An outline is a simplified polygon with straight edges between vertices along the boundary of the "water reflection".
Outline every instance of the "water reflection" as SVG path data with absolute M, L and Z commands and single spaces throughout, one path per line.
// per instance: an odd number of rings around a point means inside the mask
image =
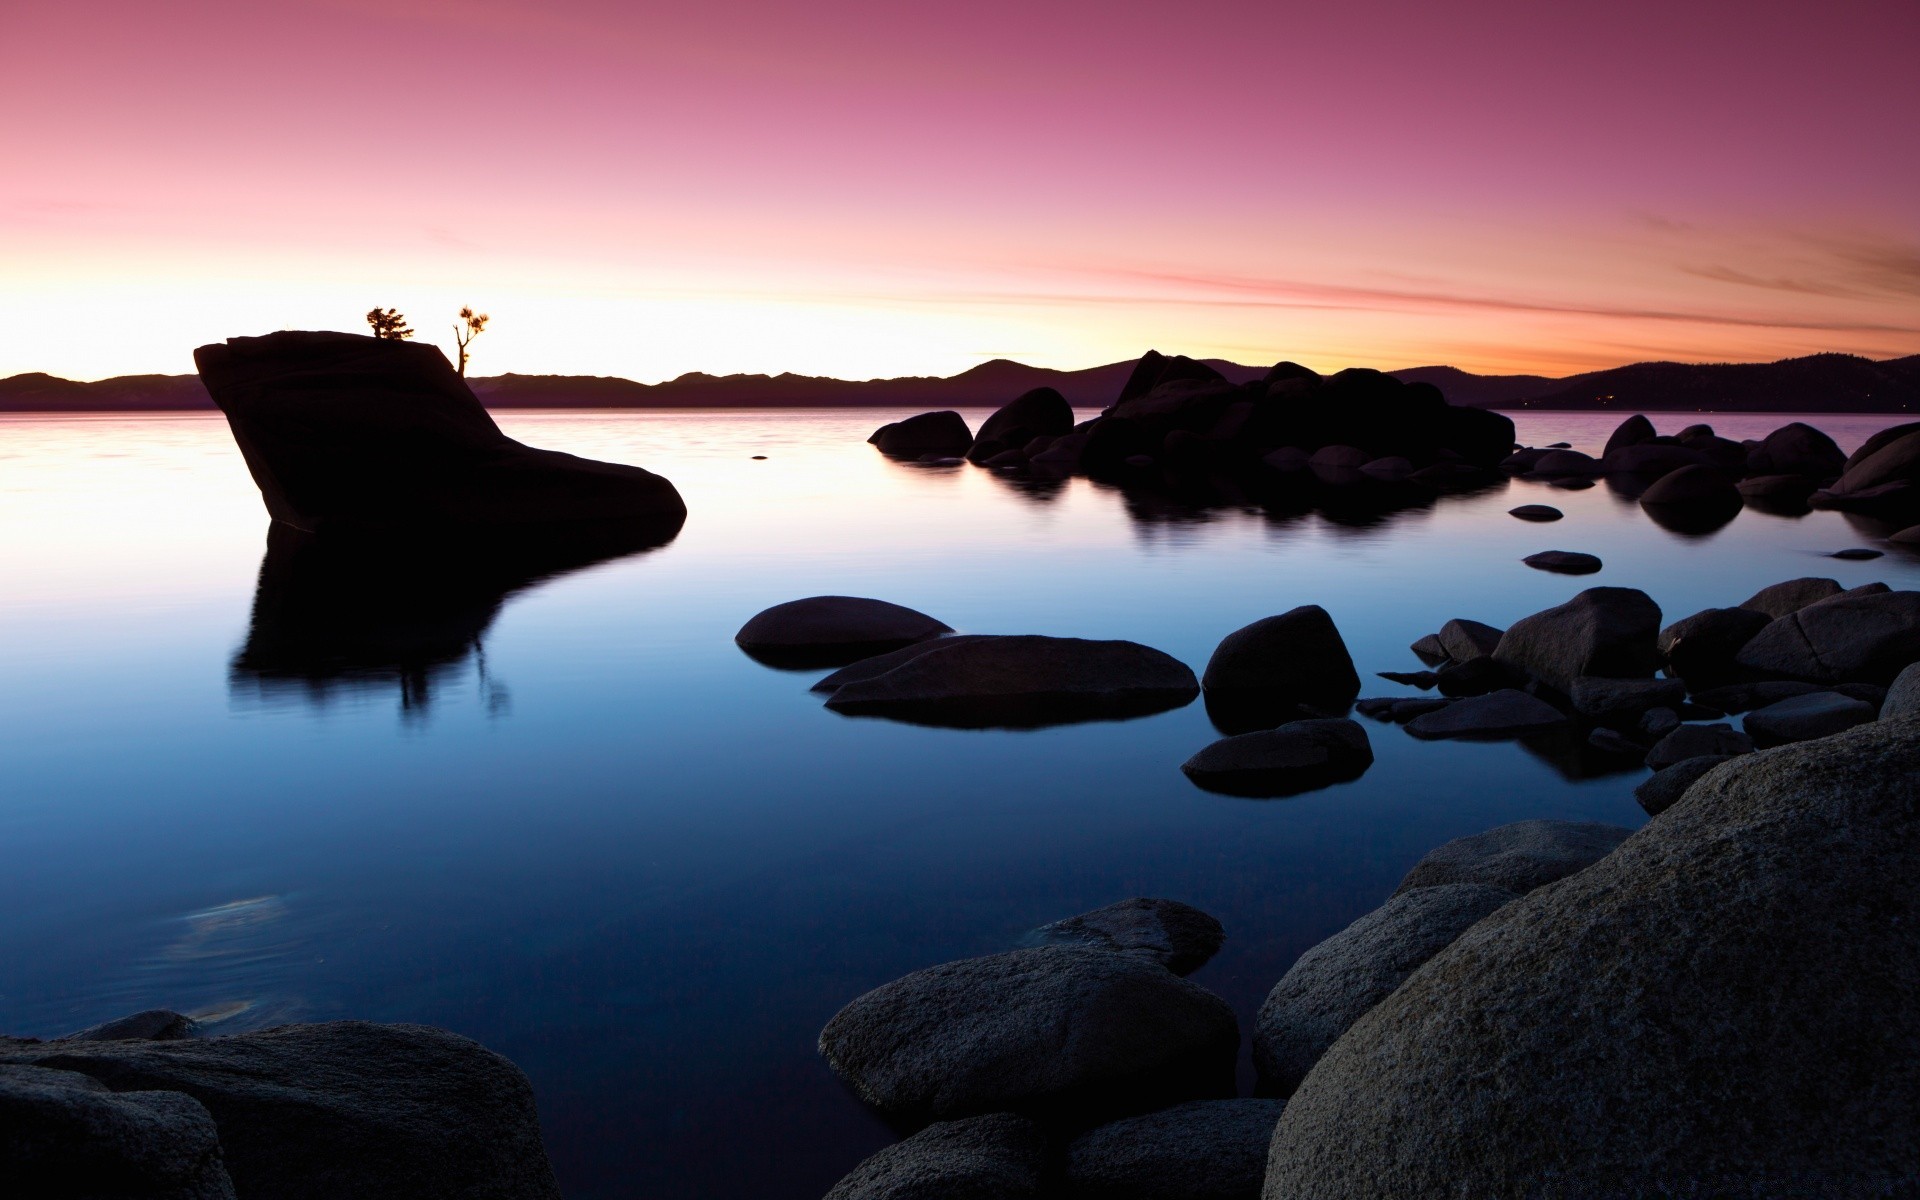
M 490 714 L 503 715 L 509 707 L 509 691 L 487 671 L 483 639 L 507 599 L 553 577 L 666 545 L 680 527 L 619 526 L 533 540 L 514 539 L 483 546 L 469 544 L 423 545 L 318 537 L 276 522 L 269 527 L 247 639 L 231 661 L 228 690 L 235 699 L 253 699 L 272 707 L 295 702 L 322 709 L 340 698 L 396 690 L 403 719 L 422 720 L 432 708 L 435 690 L 473 664 L 481 697 Z

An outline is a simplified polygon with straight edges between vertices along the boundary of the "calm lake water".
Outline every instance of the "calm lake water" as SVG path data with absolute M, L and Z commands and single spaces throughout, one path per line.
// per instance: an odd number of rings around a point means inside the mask
M 981 470 L 893 465 L 863 443 L 885 412 L 499 413 L 506 430 L 534 444 L 648 466 L 679 485 L 692 516 L 669 546 L 396 621 L 447 621 L 479 641 L 399 672 L 370 656 L 294 675 L 240 665 L 268 526 L 258 496 L 218 415 L 0 418 L 0 846 L 0 1031 L 48 1037 L 154 1005 L 207 1015 L 213 1032 L 344 1017 L 445 1025 L 507 1054 L 533 1079 L 554 1164 L 569 1197 L 813 1197 L 889 1136 L 835 1082 L 813 1049 L 821 1024 L 855 994 L 928 963 L 1009 948 L 1032 926 L 1134 894 L 1173 896 L 1215 913 L 1228 928 L 1227 948 L 1195 978 L 1232 1002 L 1246 1030 L 1261 998 L 1301 951 L 1380 903 L 1416 858 L 1441 841 L 1521 818 L 1643 821 L 1630 792 L 1644 772 L 1606 773 L 1550 747 L 1416 742 L 1395 726 L 1368 724 L 1378 762 L 1361 780 L 1292 799 L 1256 802 L 1197 791 L 1177 766 L 1216 735 L 1201 705 L 1139 720 L 1021 732 L 939 730 L 833 715 L 807 689 L 816 676 L 759 667 L 730 641 L 742 621 L 772 603 L 821 592 L 876 596 L 923 609 L 961 630 L 1137 639 L 1201 668 L 1220 637 L 1249 621 L 1311 601 L 1333 613 L 1374 696 L 1411 693 L 1370 673 L 1417 668 L 1407 644 L 1457 615 L 1502 625 L 1600 583 L 1647 589 L 1671 620 L 1801 574 L 1920 587 L 1920 561 L 1899 555 L 1859 564 L 1820 555 L 1873 540 L 1837 513 L 1785 519 L 1750 510 L 1703 538 L 1666 533 L 1606 486 L 1572 492 L 1519 482 L 1354 528 L 1308 516 L 1162 511 L 1078 479 L 1051 493 L 1018 489 Z M 1598 451 L 1618 415 L 1527 414 L 1520 439 Z M 1597 552 L 1607 568 L 1582 580 L 1531 571 L 1517 560 L 1544 548 Z M 1848 449 L 1897 418 L 1811 418 Z M 1702 417 L 1729 437 L 1758 436 L 1790 417 Z M 1532 500 L 1564 508 L 1566 521 L 1530 526 L 1504 514 Z M 354 601 L 377 619 L 386 602 L 375 585 Z

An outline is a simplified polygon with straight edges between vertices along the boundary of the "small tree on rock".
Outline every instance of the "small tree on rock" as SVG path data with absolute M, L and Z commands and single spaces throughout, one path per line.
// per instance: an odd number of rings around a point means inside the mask
M 390 307 L 383 310 L 377 307 L 366 313 L 366 318 L 373 331 L 373 336 L 377 339 L 390 340 L 404 340 L 413 338 L 414 332 L 408 325 L 404 316 L 398 313 L 396 309 Z
M 454 326 L 458 348 L 458 373 L 463 379 L 469 357 L 467 347 L 473 339 L 483 332 L 489 319 L 487 313 L 476 314 L 471 306 L 461 308 L 459 315 L 459 323 Z

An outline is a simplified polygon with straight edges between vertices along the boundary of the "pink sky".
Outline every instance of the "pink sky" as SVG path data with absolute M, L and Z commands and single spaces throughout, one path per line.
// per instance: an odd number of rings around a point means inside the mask
M 494 314 L 473 369 L 672 376 L 685 370 L 945 374 L 997 355 L 1075 367 L 1162 350 L 1329 367 L 1450 362 L 1476 370 L 1563 372 L 1651 357 L 1751 361 L 1831 349 L 1883 357 L 1920 352 L 1920 4 L 1120 3 L 661 3 L 374 0 L 135 3 L 68 0 L 0 7 L 0 375 L 37 369 L 79 377 L 188 369 L 194 344 L 283 326 L 356 328 L 368 306 L 396 304 L 439 343 L 462 302 Z

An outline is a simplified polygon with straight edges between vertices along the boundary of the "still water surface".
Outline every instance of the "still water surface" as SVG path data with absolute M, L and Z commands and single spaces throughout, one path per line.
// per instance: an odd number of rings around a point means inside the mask
M 1446 839 L 1532 816 L 1641 823 L 1627 774 L 1546 745 L 1418 743 L 1393 726 L 1368 724 L 1378 762 L 1360 781 L 1281 801 L 1248 801 L 1196 791 L 1177 765 L 1216 736 L 1201 705 L 1139 720 L 1022 732 L 938 730 L 834 715 L 806 690 L 814 677 L 756 666 L 730 640 L 747 616 L 778 601 L 824 592 L 874 595 L 929 611 L 960 630 L 1136 639 L 1200 667 L 1222 635 L 1252 620 L 1310 601 L 1333 613 L 1374 696 L 1409 692 L 1370 674 L 1417 667 L 1406 645 L 1456 615 L 1503 625 L 1597 583 L 1641 587 L 1674 619 L 1801 574 L 1920 587 L 1920 560 L 1843 563 L 1819 555 L 1873 540 L 1836 513 L 1786 519 L 1750 510 L 1704 538 L 1666 533 L 1605 486 L 1575 493 L 1519 482 L 1358 527 L 1254 511 L 1164 512 L 1078 479 L 1050 493 L 1018 489 L 980 470 L 892 465 L 863 443 L 882 413 L 828 412 L 504 413 L 500 423 L 529 443 L 648 466 L 675 480 L 692 515 L 671 545 L 432 613 L 477 642 L 399 671 L 365 659 L 288 678 L 234 665 L 247 635 L 267 525 L 256 493 L 218 415 L 0 418 L 0 912 L 0 1031 L 47 1037 L 149 1006 L 203 1014 L 216 1032 L 343 1017 L 446 1025 L 507 1054 L 532 1077 L 556 1169 L 570 1197 L 813 1197 L 889 1136 L 835 1084 L 813 1049 L 820 1025 L 853 995 L 921 965 L 1010 947 L 1032 926 L 1133 894 L 1179 897 L 1221 917 L 1229 942 L 1196 979 L 1229 999 L 1246 1029 L 1261 998 L 1298 953 L 1380 903 L 1419 855 Z M 1598 450 L 1617 416 L 1526 414 L 1520 440 Z M 1543 548 L 1597 552 L 1607 569 L 1579 581 L 1529 570 L 1517 560 Z M 1849 449 L 1894 418 L 1813 418 Z M 1504 514 L 1533 500 L 1564 508 L 1562 523 L 1530 526 Z M 1789 418 L 1720 416 L 1720 433 L 1755 437 Z M 376 581 L 354 603 L 378 616 L 387 602 Z

